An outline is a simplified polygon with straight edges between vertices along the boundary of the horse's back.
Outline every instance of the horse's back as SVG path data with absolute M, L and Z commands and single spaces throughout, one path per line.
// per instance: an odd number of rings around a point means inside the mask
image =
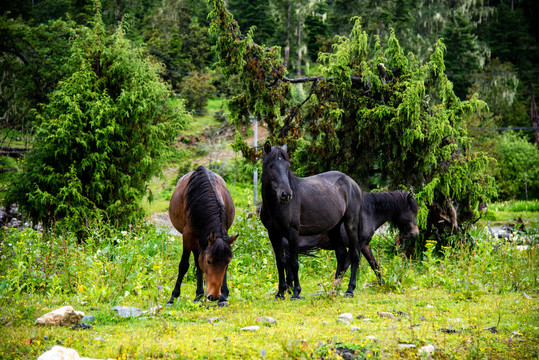
M 215 184 L 216 192 L 221 199 L 225 207 L 226 212 L 227 216 L 227 230 L 232 225 L 235 215 L 235 207 L 230 193 L 223 178 L 218 174 L 211 172 L 215 177 Z
M 338 171 L 330 171 L 308 177 L 300 178 L 298 190 L 301 198 L 301 221 L 300 234 L 309 235 L 313 235 L 319 233 L 320 228 L 329 229 L 338 223 L 346 215 L 355 218 L 359 217 L 359 211 L 361 203 L 361 190 L 355 181 L 345 174 Z
M 183 234 L 184 230 L 189 224 L 189 218 L 186 210 L 187 206 L 187 194 L 189 190 L 189 183 L 194 172 L 194 171 L 183 176 L 179 179 L 174 192 L 171 198 L 169 206 L 169 214 L 170 220 L 173 225 L 179 232 Z M 230 193 L 223 178 L 219 175 L 204 167 L 203 168 L 215 191 L 216 196 L 223 205 L 224 205 L 227 217 L 227 230 L 232 225 L 235 215 L 235 207 Z

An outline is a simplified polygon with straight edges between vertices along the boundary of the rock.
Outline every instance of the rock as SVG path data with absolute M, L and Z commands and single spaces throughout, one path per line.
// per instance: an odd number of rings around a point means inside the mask
M 80 357 L 76 350 L 56 345 L 49 350 L 38 357 L 38 360 L 75 360 L 80 359 Z
M 425 307 L 428 308 L 434 308 L 434 306 L 429 304 Z
M 367 322 L 373 321 L 371 320 L 373 319 L 368 318 L 363 318 L 362 321 Z
M 72 328 L 72 330 L 81 330 L 92 329 L 92 326 L 90 324 L 86 324 L 80 323 L 79 324 L 75 324 Z
M 344 314 L 340 314 L 337 320 L 339 322 L 346 323 L 350 323 L 353 319 L 353 317 L 351 313 L 342 313 Z
M 356 316 L 356 319 L 363 320 L 361 319 L 365 319 L 365 316 L 364 316 L 360 314 L 361 315 Z
M 277 320 L 273 318 L 268 316 L 262 316 L 257 318 L 257 322 L 263 324 L 267 324 L 272 325 L 276 324 Z
M 209 323 L 214 323 L 219 321 L 221 320 L 217 317 L 210 317 L 212 318 L 208 318 L 206 321 Z
M 419 320 L 424 321 L 426 321 L 426 317 L 422 315 L 422 316 L 419 317 Z
M 434 352 L 435 351 L 435 347 L 431 344 L 421 347 L 418 351 L 418 355 L 420 356 L 423 356 L 423 354 L 427 355 L 427 357 L 431 358 L 431 356 Z
M 495 326 L 490 326 L 492 327 L 483 328 L 483 331 L 490 331 L 492 333 L 497 333 L 497 327 Z
M 401 349 L 415 348 L 417 346 L 414 344 L 398 344 L 398 347 Z
M 374 336 L 370 335 L 372 336 L 366 336 L 365 339 L 371 340 L 375 342 L 377 342 L 380 340 Z
M 55 345 L 51 349 L 39 356 L 37 360 L 95 360 L 90 358 L 85 357 L 81 357 L 76 350 L 70 348 L 66 348 L 61 346 Z
M 255 325 L 254 326 L 250 326 L 242 328 L 241 330 L 244 331 L 257 331 L 261 328 L 259 326 Z
M 532 300 L 532 297 L 528 295 L 524 292 L 523 293 L 523 294 L 525 298 L 530 300 L 531 298 Z
M 133 307 L 116 306 L 111 309 L 111 310 L 116 311 L 118 316 L 123 317 L 137 317 L 145 313 L 141 310 L 137 308 Z
M 87 315 L 83 317 L 80 322 L 82 323 L 86 323 L 90 324 L 94 322 L 95 322 L 95 317 L 92 315 Z
M 390 319 L 394 319 L 395 317 L 393 313 L 389 312 L 380 312 L 377 314 L 381 317 L 389 318 Z
M 42 316 L 35 321 L 35 325 L 43 325 L 66 326 L 70 326 L 79 323 L 85 314 L 80 311 L 76 311 L 70 306 L 65 306 L 55 310 Z
M 355 326 L 351 326 L 351 331 L 359 331 L 362 329 L 359 327 Z

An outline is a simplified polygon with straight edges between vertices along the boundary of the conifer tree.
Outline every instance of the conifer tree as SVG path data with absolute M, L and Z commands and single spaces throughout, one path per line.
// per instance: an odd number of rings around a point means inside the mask
M 82 231 L 88 222 L 97 217 L 104 217 L 123 227 L 141 215 L 140 201 L 146 193 L 145 187 L 148 181 L 161 170 L 162 161 L 172 150 L 171 146 L 186 119 L 183 108 L 170 101 L 170 89 L 158 78 L 159 66 L 146 60 L 140 50 L 124 37 L 122 25 L 112 36 L 106 34 L 98 13 L 96 23 L 92 29 L 84 28 L 72 33 L 71 55 L 66 65 L 68 75 L 60 82 L 50 96 L 50 102 L 37 112 L 38 123 L 32 150 L 23 161 L 23 171 L 9 189 L 7 196 L 7 203 L 18 203 L 23 212 L 35 222 L 40 221 L 48 228 L 59 220 L 67 220 L 63 224 L 73 225 L 77 231 Z
M 221 0 L 211 0 L 214 6 L 212 30 L 218 38 L 216 47 L 220 60 L 219 64 L 226 75 L 235 74 L 242 78 L 243 92 L 231 102 L 231 108 L 238 124 L 242 124 L 247 115 L 254 115 L 267 125 L 272 143 L 288 145 L 296 172 L 301 176 L 329 170 L 340 170 L 350 175 L 367 191 L 373 187 L 394 189 L 399 188 L 413 189 L 420 206 L 418 220 L 423 232 L 423 240 L 430 236 L 437 236 L 446 242 L 443 232 L 455 233 L 477 219 L 477 205 L 495 194 L 493 178 L 484 172 L 490 163 L 490 158 L 473 151 L 465 126 L 466 116 L 485 107 L 485 103 L 475 97 L 463 102 L 453 93 L 453 86 L 445 74 L 444 55 L 447 47 L 439 40 L 429 62 L 421 66 L 413 55 L 405 56 L 393 31 L 384 45 L 376 35 L 373 46 L 356 18 L 350 37 L 341 37 L 331 53 L 319 54 L 323 66 L 321 75 L 294 79 L 288 78 L 277 48 L 262 48 L 253 42 L 252 33 L 242 36 L 239 28 Z M 235 148 L 242 151 L 247 158 L 256 159 L 260 150 L 251 148 L 239 137 Z M 306 97 L 298 101 L 293 100 L 291 86 L 297 83 L 309 85 Z

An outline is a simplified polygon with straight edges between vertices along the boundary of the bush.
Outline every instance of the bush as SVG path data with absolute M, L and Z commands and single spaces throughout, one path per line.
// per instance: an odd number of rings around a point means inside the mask
M 187 108 L 194 110 L 199 110 L 204 109 L 207 104 L 209 98 L 215 90 L 215 87 L 210 83 L 211 75 L 206 73 L 196 73 L 196 72 L 182 79 L 180 96 L 185 99 Z

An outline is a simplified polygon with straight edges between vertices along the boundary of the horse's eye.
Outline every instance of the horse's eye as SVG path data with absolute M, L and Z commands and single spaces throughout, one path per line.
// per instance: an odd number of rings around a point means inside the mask
M 212 261 L 208 260 L 207 259 L 207 264 L 210 265 L 212 264 Z
M 273 169 L 274 167 L 273 163 L 272 165 L 271 163 L 269 166 L 270 169 Z

